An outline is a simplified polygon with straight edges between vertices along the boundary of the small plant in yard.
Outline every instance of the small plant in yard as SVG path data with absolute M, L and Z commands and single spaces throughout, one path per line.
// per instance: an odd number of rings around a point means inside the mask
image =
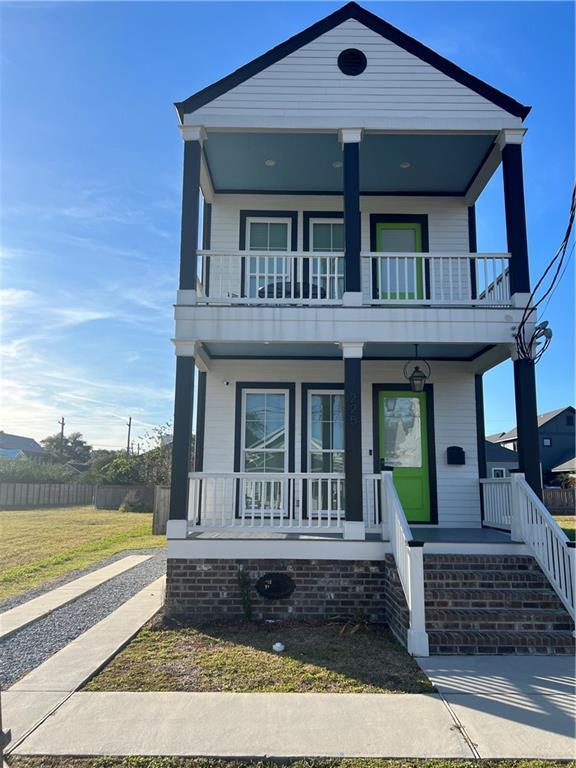
M 371 622 L 364 610 L 359 610 L 350 617 L 344 616 L 338 616 L 332 617 L 331 621 L 342 625 L 340 631 L 342 635 L 347 633 L 354 634 L 361 630 L 365 630 L 369 628 Z

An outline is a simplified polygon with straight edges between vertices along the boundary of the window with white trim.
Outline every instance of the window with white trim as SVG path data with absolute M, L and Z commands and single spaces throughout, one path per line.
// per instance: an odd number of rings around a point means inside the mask
M 248 265 L 246 289 L 248 298 L 277 298 L 286 296 L 286 284 L 290 282 L 291 276 L 291 259 L 280 256 L 261 256 L 247 258 Z M 269 252 L 288 251 L 291 240 L 292 219 L 274 218 L 248 218 L 246 223 L 247 227 L 247 247 L 248 251 Z
M 492 478 L 495 479 L 502 479 L 506 477 L 506 470 L 503 468 L 499 468 L 495 467 L 493 468 L 492 469 Z
M 344 224 L 342 219 L 311 218 L 310 223 L 309 239 L 312 252 L 320 254 L 327 254 L 342 253 L 342 256 L 311 257 L 310 262 L 310 284 L 319 287 L 318 297 L 335 300 L 342 297 L 344 290 Z

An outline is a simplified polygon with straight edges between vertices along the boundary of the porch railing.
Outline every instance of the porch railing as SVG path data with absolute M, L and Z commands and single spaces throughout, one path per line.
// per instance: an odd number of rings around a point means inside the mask
M 530 487 L 521 473 L 514 473 L 509 479 L 481 481 L 484 503 L 484 525 L 510 530 L 512 540 L 523 542 L 542 569 L 552 586 L 572 617 L 576 619 L 576 549 L 548 511 L 543 503 Z
M 510 254 L 486 253 L 447 253 L 363 252 L 362 257 L 370 262 L 370 304 L 407 304 L 509 306 L 511 302 L 508 270 Z
M 482 253 L 420 253 L 362 252 L 362 288 L 364 305 L 395 305 L 510 306 L 509 254 Z M 198 255 L 202 265 L 202 280 L 198 286 L 197 302 L 213 304 L 293 305 L 341 305 L 344 292 L 344 254 L 339 252 L 199 250 Z
M 394 485 L 392 472 L 383 472 L 381 485 L 382 507 L 385 511 L 383 523 L 383 537 L 389 539 L 409 611 L 409 625 L 407 639 L 407 651 L 413 655 L 428 656 L 429 652 L 428 635 L 426 631 L 425 614 L 423 551 L 422 545 L 414 540 Z
M 189 474 L 188 520 L 192 526 L 203 529 L 242 528 L 246 529 L 265 528 L 279 531 L 314 530 L 326 529 L 335 532 L 342 532 L 345 518 L 344 474 L 304 473 L 275 474 L 269 473 L 218 473 L 194 472 Z M 380 527 L 380 475 L 364 475 L 364 520 L 367 530 L 379 531 Z

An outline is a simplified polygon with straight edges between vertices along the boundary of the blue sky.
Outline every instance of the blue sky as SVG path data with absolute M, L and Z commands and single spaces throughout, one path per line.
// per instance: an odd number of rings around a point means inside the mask
M 182 146 L 172 105 L 334 10 L 339 4 L 310 2 L 274 3 L 2 3 L 2 214 L 1 225 L 3 312 L 3 429 L 40 438 L 57 430 L 57 420 L 64 414 L 69 431 L 79 430 L 97 447 L 121 447 L 125 441 L 127 415 L 134 417 L 135 438 L 171 419 L 174 358 L 170 341 L 177 274 Z M 434 2 L 368 3 L 363 5 L 478 76 L 532 107 L 524 156 L 532 279 L 538 277 L 560 242 L 565 227 L 574 168 L 574 4 L 550 2 Z M 544 314 L 554 329 L 554 343 L 538 367 L 538 399 L 541 412 L 573 402 L 573 321 L 574 273 L 572 264 Z M 487 432 L 505 430 L 515 424 L 512 376 L 508 363 L 485 376 Z M 506 251 L 501 178 L 497 173 L 478 203 L 479 251 Z

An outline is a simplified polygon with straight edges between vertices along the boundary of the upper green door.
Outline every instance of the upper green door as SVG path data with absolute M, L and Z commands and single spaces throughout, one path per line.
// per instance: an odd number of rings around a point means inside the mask
M 379 222 L 376 226 L 376 251 L 381 252 L 388 252 L 398 254 L 406 253 L 407 256 L 398 255 L 385 259 L 377 259 L 377 268 L 374 275 L 374 298 L 394 300 L 415 300 L 424 298 L 424 286 L 422 262 L 421 258 L 409 258 L 408 253 L 422 253 L 422 228 L 420 223 L 414 222 Z
M 427 402 L 427 394 L 408 391 L 385 390 L 379 393 L 379 435 L 380 459 L 384 459 L 385 465 L 394 467 L 393 480 L 408 523 L 423 523 L 431 521 L 428 443 Z

